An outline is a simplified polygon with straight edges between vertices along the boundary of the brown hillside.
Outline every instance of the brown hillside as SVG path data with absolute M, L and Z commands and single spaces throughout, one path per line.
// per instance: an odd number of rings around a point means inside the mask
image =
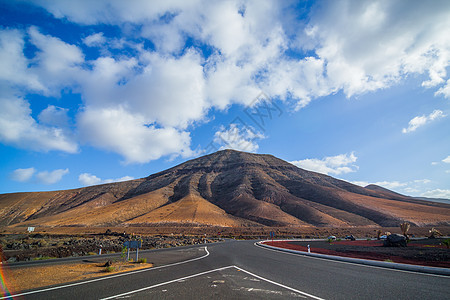
M 365 188 L 321 174 L 304 170 L 270 155 L 261 155 L 229 150 L 224 150 L 189 161 L 167 170 L 142 179 L 56 192 L 0 194 L 0 226 L 157 226 L 163 224 L 197 225 L 230 227 L 239 226 L 327 226 L 338 227 L 361 226 L 397 226 L 400 222 L 407 221 L 417 226 L 450 224 L 450 205 L 446 204 L 419 200 L 376 187 Z

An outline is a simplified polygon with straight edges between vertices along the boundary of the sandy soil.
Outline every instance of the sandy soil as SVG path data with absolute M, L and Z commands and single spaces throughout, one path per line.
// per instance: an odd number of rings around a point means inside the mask
M 140 264 L 121 262 L 113 262 L 114 271 L 110 272 L 105 271 L 104 263 L 81 262 L 83 263 L 64 264 L 58 265 L 25 267 L 21 268 L 10 268 L 6 265 L 0 265 L 1 270 L 5 277 L 6 285 L 11 294 L 27 290 L 59 284 L 78 281 L 98 277 L 110 275 L 123 272 L 151 267 L 153 264 L 144 263 Z
M 307 252 L 307 246 L 310 245 L 311 252 L 315 253 L 366 259 L 420 265 L 439 267 L 450 268 L 450 250 L 446 246 L 442 244 L 443 239 L 423 239 L 421 240 L 414 240 L 409 243 L 407 247 L 383 247 L 383 241 L 374 240 L 368 241 L 338 241 L 330 243 L 326 241 L 315 241 L 311 242 L 295 241 L 281 241 L 267 242 L 268 245 Z

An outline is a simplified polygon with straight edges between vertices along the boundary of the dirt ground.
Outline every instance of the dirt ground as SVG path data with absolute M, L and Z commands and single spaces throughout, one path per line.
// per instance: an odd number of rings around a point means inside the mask
M 32 289 L 70 282 L 72 282 L 110 275 L 118 273 L 151 267 L 153 264 L 145 263 L 113 262 L 112 268 L 107 272 L 104 265 L 106 261 L 101 263 L 94 263 L 87 261 L 79 263 L 41 266 L 35 266 L 19 268 L 10 268 L 6 265 L 0 265 L 0 267 L 5 279 L 5 283 L 10 293 L 13 294 Z
M 330 243 L 326 241 L 314 241 L 310 242 L 296 241 L 279 241 L 269 242 L 266 244 L 273 246 L 302 251 L 306 251 L 309 244 L 312 253 L 316 253 L 341 256 L 365 259 L 384 261 L 439 267 L 450 268 L 450 250 L 442 243 L 444 239 L 422 239 L 420 240 L 411 240 L 406 247 L 383 247 L 383 241 L 376 240 L 364 241 L 359 240 L 353 241 L 336 241 Z

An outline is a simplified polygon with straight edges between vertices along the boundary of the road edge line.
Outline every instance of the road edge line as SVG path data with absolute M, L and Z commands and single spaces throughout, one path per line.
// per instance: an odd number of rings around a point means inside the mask
M 270 249 L 312 257 L 351 263 L 362 265 L 373 266 L 382 268 L 413 272 L 417 273 L 421 273 L 444 276 L 450 276 L 450 269 L 443 268 L 422 266 L 405 264 L 389 262 L 370 260 L 347 257 L 345 257 L 330 255 L 314 253 L 310 253 L 302 251 L 289 249 L 267 245 L 263 243 L 269 241 L 269 240 L 257 242 L 256 243 L 258 246 L 263 247 Z
M 200 257 L 195 258 L 184 261 L 156 267 L 151 267 L 144 269 L 133 271 L 118 274 L 105 277 L 96 278 L 90 280 L 77 282 L 70 284 L 58 286 L 37 290 L 17 294 L 13 294 L 8 296 L 4 296 L 0 297 L 0 299 L 8 299 L 14 297 L 27 295 L 32 294 L 49 291 L 75 286 L 89 283 L 115 278 L 123 276 L 131 275 L 143 272 L 164 268 L 172 266 L 186 263 L 202 259 L 206 257 L 211 253 L 207 250 L 207 246 L 204 246 L 204 250 L 206 251 L 206 254 Z

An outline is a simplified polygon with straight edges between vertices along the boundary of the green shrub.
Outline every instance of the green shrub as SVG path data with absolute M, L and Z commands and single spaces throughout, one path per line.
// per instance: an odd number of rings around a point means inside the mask
M 147 259 L 145 258 L 141 258 L 136 262 L 139 263 L 147 263 Z
M 107 266 L 109 267 L 105 267 L 103 270 L 103 272 L 105 272 L 109 273 L 110 272 L 114 272 L 115 270 L 116 269 L 112 266 Z
M 446 244 L 447 249 L 448 248 L 450 247 L 450 238 L 447 239 L 442 242 L 445 246 Z
M 383 260 L 386 262 L 392 262 L 390 263 L 394 262 L 390 259 Z
M 40 257 L 36 257 L 32 259 L 35 260 L 45 260 L 52 259 L 56 259 L 56 257 L 44 256 Z

